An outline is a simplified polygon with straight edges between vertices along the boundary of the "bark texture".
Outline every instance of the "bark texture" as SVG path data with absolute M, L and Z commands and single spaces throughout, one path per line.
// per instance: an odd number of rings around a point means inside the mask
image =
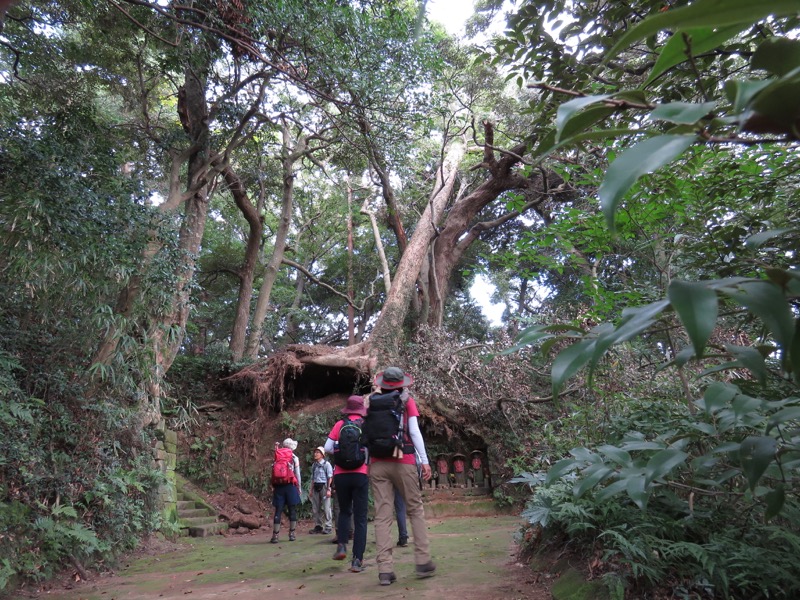
M 427 270 L 427 280 L 424 287 L 427 291 L 427 302 L 430 307 L 427 316 L 427 323 L 435 328 L 442 325 L 444 306 L 450 290 L 450 283 L 454 269 L 470 246 L 483 232 L 491 230 L 529 210 L 540 211 L 547 202 L 572 200 L 576 192 L 557 175 L 544 169 L 534 169 L 529 177 L 524 175 L 517 169 L 526 150 L 526 144 L 520 144 L 506 152 L 498 153 L 494 148 L 494 133 L 492 124 L 487 121 L 484 125 L 485 142 L 483 160 L 477 167 L 488 171 L 488 178 L 471 192 L 457 199 L 450 209 L 438 234 L 431 244 L 432 267 Z M 480 212 L 504 193 L 512 190 L 523 193 L 527 201 L 522 209 L 510 212 L 487 221 L 480 221 Z
M 243 263 L 240 267 L 238 273 L 240 281 L 235 318 L 229 347 L 234 361 L 240 361 L 244 354 L 247 328 L 250 315 L 250 304 L 253 292 L 253 284 L 260 251 L 261 241 L 263 233 L 263 222 L 258 209 L 250 199 L 239 177 L 230 166 L 226 166 L 221 170 L 236 205 L 244 216 L 249 228 Z
M 286 245 L 292 220 L 292 214 L 294 202 L 294 165 L 305 153 L 307 149 L 307 139 L 303 136 L 298 137 L 293 147 L 288 123 L 283 123 L 283 153 L 282 160 L 283 178 L 282 207 L 272 255 L 267 263 L 252 320 L 250 335 L 247 343 L 246 354 L 249 358 L 257 358 L 262 341 L 264 323 L 269 307 L 271 293 L 284 257 Z

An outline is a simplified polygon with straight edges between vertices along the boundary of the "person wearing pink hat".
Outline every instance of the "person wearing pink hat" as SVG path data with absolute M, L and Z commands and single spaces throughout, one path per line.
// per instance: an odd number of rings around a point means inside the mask
M 347 556 L 347 544 L 350 534 L 350 523 L 353 523 L 354 533 L 350 571 L 359 573 L 364 570 L 364 553 L 366 548 L 369 483 L 366 450 L 359 447 L 358 457 L 354 460 L 352 456 L 346 460 L 342 458 L 344 448 L 340 447 L 346 439 L 359 438 L 366 413 L 363 397 L 359 395 L 351 395 L 342 411 L 344 417 L 334 425 L 324 446 L 325 451 L 334 457 L 334 470 L 333 479 L 339 511 L 336 527 L 337 531 L 337 548 L 333 556 L 333 560 L 344 560 Z
M 375 532 L 380 585 L 391 585 L 396 579 L 393 567 L 393 546 L 391 531 L 394 513 L 394 495 L 396 489 L 404 499 L 413 537 L 414 547 L 415 573 L 419 579 L 433 576 L 437 568 L 431 558 L 430 549 L 421 491 L 419 486 L 417 461 L 419 461 L 423 479 L 429 481 L 432 473 L 418 421 L 419 413 L 416 403 L 405 388 L 413 384 L 413 378 L 398 367 L 389 367 L 376 375 L 374 385 L 381 390 L 370 395 L 365 429 L 370 451 L 370 469 L 369 474 L 375 506 Z M 378 447 L 370 447 L 371 413 L 386 402 L 401 406 L 400 433 L 394 453 L 388 456 L 379 457 Z

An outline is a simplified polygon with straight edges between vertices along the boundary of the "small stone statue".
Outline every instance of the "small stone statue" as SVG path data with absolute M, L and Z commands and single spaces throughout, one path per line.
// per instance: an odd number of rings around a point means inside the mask
M 485 482 L 486 480 L 484 475 L 483 460 L 483 453 L 479 450 L 474 450 L 471 454 L 471 461 L 470 478 L 474 487 L 485 487 Z
M 449 466 L 447 458 L 444 454 L 440 454 L 437 458 L 436 465 L 439 477 L 438 478 L 438 487 L 446 489 L 450 486 L 449 477 Z
M 455 477 L 455 483 L 456 487 L 467 488 L 466 457 L 462 454 L 458 453 L 453 455 L 453 470 Z

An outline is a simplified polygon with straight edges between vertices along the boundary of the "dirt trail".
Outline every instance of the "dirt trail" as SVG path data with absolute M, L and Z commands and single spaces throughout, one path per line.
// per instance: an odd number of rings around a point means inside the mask
M 364 572 L 357 574 L 347 571 L 349 561 L 332 561 L 334 547 L 329 536 L 309 535 L 309 523 L 300 523 L 296 542 L 269 543 L 270 532 L 263 528 L 250 535 L 183 539 L 168 552 L 133 559 L 113 576 L 78 584 L 71 590 L 53 589 L 38 596 L 62 600 L 140 600 L 144 599 L 183 600 L 217 599 L 260 600 L 267 598 L 275 600 L 316 598 L 327 596 L 357 600 L 361 598 L 463 600 L 551 600 L 545 578 L 516 563 L 513 536 L 519 524 L 518 517 L 499 515 L 484 517 L 460 517 L 428 519 L 432 553 L 438 568 L 436 576 L 421 580 L 414 577 L 413 543 L 406 548 L 394 548 L 396 583 L 390 586 L 379 586 L 375 555 L 374 533 L 370 522 Z

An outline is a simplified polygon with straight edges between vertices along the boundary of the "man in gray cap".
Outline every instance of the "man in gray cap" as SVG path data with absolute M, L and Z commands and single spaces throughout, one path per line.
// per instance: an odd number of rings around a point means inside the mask
M 404 499 L 413 537 L 417 578 L 431 577 L 437 568 L 431 559 L 427 528 L 418 476 L 417 459 L 421 465 L 422 477 L 426 481 L 431 478 L 432 473 L 421 432 L 418 423 L 419 411 L 414 400 L 405 389 L 413 383 L 413 378 L 398 367 L 389 367 L 376 375 L 374 383 L 381 392 L 370 395 L 365 427 L 370 453 L 370 479 L 375 505 L 375 531 L 380 585 L 391 585 L 396 579 L 393 567 L 393 543 L 391 535 L 395 488 L 399 491 Z M 394 448 L 388 454 L 380 445 L 372 443 L 377 429 L 386 431 L 386 427 L 373 426 L 379 421 L 390 422 L 390 416 L 384 413 L 400 416 Z

